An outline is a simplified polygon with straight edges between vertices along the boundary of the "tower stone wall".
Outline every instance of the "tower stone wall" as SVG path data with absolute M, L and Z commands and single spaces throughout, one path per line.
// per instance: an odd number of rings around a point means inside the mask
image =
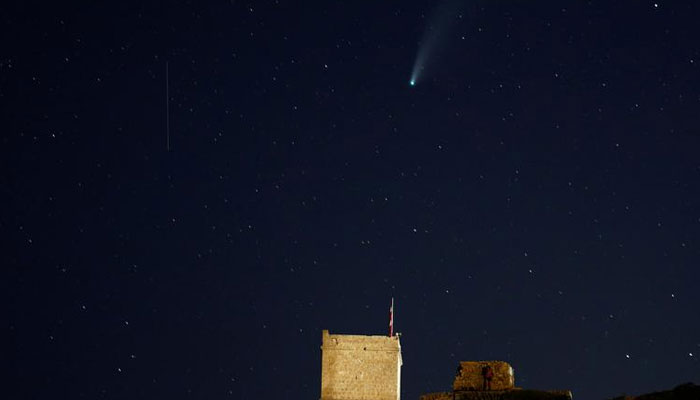
M 398 336 L 375 336 L 330 334 L 324 329 L 322 339 L 322 365 L 321 400 L 400 400 L 400 373 L 402 362 L 400 341 Z

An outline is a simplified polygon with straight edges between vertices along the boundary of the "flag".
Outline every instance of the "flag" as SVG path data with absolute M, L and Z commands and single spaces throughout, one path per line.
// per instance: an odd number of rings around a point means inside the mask
M 394 307 L 394 300 L 392 296 L 391 305 L 391 306 L 389 310 L 389 336 L 392 337 L 393 337 L 393 333 Z

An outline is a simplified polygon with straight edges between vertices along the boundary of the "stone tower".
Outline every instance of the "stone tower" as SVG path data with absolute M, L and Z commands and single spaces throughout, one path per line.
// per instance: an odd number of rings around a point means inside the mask
M 321 400 L 400 400 L 400 371 L 402 364 L 401 349 L 399 336 L 375 336 L 330 334 L 324 329 L 322 339 L 322 365 Z

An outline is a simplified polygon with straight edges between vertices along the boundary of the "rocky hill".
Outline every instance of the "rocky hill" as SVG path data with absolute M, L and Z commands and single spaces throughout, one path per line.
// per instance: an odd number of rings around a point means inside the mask
M 687 383 L 670 390 L 657 392 L 635 396 L 622 396 L 613 398 L 609 400 L 700 400 L 700 386 L 692 383 Z

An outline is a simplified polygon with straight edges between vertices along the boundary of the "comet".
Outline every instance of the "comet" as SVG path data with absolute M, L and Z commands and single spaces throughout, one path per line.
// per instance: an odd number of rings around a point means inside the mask
M 439 7 L 434 12 L 430 17 L 419 45 L 409 81 L 409 86 L 414 87 L 422 79 L 429 62 L 434 61 L 447 40 L 446 39 L 459 18 L 459 11 L 462 5 L 457 1 L 446 1 Z

